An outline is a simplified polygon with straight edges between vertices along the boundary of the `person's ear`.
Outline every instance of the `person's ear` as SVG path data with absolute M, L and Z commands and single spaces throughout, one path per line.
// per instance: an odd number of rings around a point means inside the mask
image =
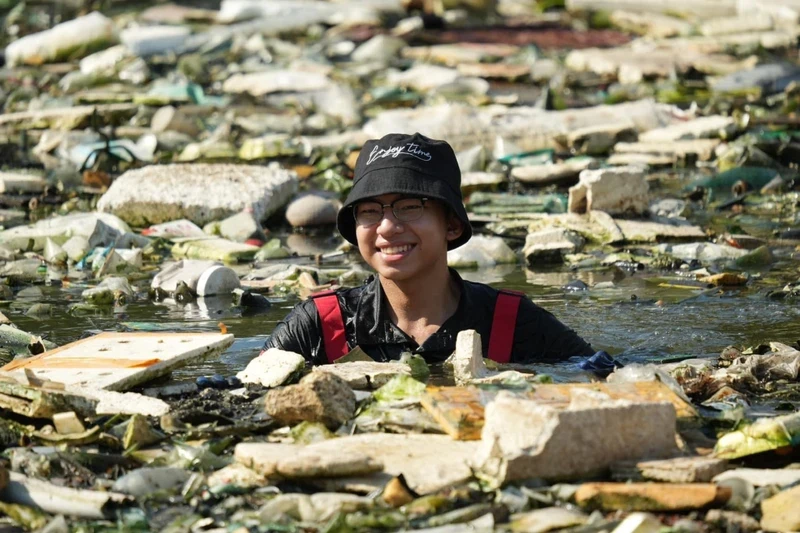
M 463 234 L 464 230 L 464 224 L 456 214 L 449 210 L 447 217 L 447 227 L 446 238 L 449 243 L 459 238 Z

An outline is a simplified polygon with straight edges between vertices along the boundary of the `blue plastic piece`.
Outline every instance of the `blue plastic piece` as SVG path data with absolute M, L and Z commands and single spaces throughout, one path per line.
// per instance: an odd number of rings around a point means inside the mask
M 238 388 L 242 386 L 242 382 L 241 381 L 238 377 L 235 376 L 231 376 L 226 379 L 227 383 L 230 388 Z
M 578 364 L 580 369 L 593 372 L 600 377 L 606 377 L 617 368 L 622 368 L 624 365 L 617 361 L 606 352 L 604 351 L 598 351 L 592 356 Z
M 228 384 L 224 376 L 220 374 L 213 374 L 210 378 L 211 385 L 215 388 L 219 389 L 226 388 Z
M 213 386 L 211 379 L 205 376 L 201 376 L 196 379 L 196 383 L 199 388 L 202 389 L 208 388 Z

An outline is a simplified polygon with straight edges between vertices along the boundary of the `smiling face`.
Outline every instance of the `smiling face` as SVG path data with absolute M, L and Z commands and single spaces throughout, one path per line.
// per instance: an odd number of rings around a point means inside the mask
M 379 222 L 369 225 L 356 225 L 356 236 L 360 252 L 365 261 L 384 278 L 398 282 L 421 279 L 428 274 L 447 267 L 447 244 L 461 235 L 463 227 L 459 219 L 448 212 L 444 204 L 436 200 L 425 201 L 423 214 L 419 219 L 409 222 L 397 221 L 390 207 L 385 208 L 383 217 Z M 387 205 L 408 195 L 388 194 L 369 199 Z

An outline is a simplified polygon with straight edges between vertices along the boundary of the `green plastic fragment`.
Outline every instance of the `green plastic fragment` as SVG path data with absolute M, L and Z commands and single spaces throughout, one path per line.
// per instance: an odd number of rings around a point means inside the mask
M 411 354 L 407 352 L 401 356 L 400 362 L 408 365 L 411 369 L 411 374 L 414 379 L 422 382 L 426 382 L 430 376 L 430 369 L 422 356 L 418 354 Z
M 714 450 L 714 456 L 723 459 L 733 459 L 794 446 L 800 444 L 800 412 L 795 414 L 772 418 L 762 418 L 738 430 L 722 436 L 718 441 Z
M 290 436 L 294 439 L 294 443 L 306 445 L 330 439 L 336 436 L 322 424 L 312 422 L 304 421 L 290 429 Z
M 426 388 L 425 384 L 409 376 L 403 375 L 397 375 L 388 382 L 373 393 L 374 398 L 379 402 L 390 402 L 415 399 L 421 397 Z
M 555 151 L 552 149 L 543 149 L 534 151 L 515 154 L 511 154 L 498 158 L 498 162 L 512 166 L 519 166 L 542 165 L 552 163 L 554 159 L 554 155 Z

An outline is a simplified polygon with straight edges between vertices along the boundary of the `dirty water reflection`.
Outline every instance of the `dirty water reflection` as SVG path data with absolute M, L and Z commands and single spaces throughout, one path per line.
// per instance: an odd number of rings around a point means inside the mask
M 465 279 L 525 292 L 537 303 L 574 329 L 597 349 L 606 350 L 625 363 L 647 361 L 659 362 L 684 357 L 715 357 L 728 345 L 751 345 L 772 340 L 792 344 L 800 338 L 800 308 L 792 301 L 770 300 L 758 289 L 712 291 L 661 286 L 656 273 L 624 275 L 619 270 L 571 271 L 567 268 L 533 271 L 518 265 L 503 265 L 491 268 L 459 270 Z M 39 319 L 11 312 L 14 321 L 22 330 L 39 332 L 47 339 L 62 345 L 101 330 L 217 331 L 222 323 L 237 339 L 218 359 L 205 361 L 176 371 L 172 378 L 181 381 L 215 373 L 231 375 L 243 369 L 258 352 L 272 330 L 299 300 L 293 295 L 271 296 L 272 308 L 256 315 L 245 314 L 227 298 L 203 298 L 183 304 L 169 299 L 158 303 L 142 298 L 99 315 L 74 316 L 68 312 L 69 303 L 80 302 L 81 285 L 68 288 L 42 287 L 42 302 L 54 305 L 54 315 Z M 547 366 L 546 372 L 565 379 L 571 374 L 570 364 Z M 588 290 L 566 291 L 564 286 L 577 280 L 584 282 Z

